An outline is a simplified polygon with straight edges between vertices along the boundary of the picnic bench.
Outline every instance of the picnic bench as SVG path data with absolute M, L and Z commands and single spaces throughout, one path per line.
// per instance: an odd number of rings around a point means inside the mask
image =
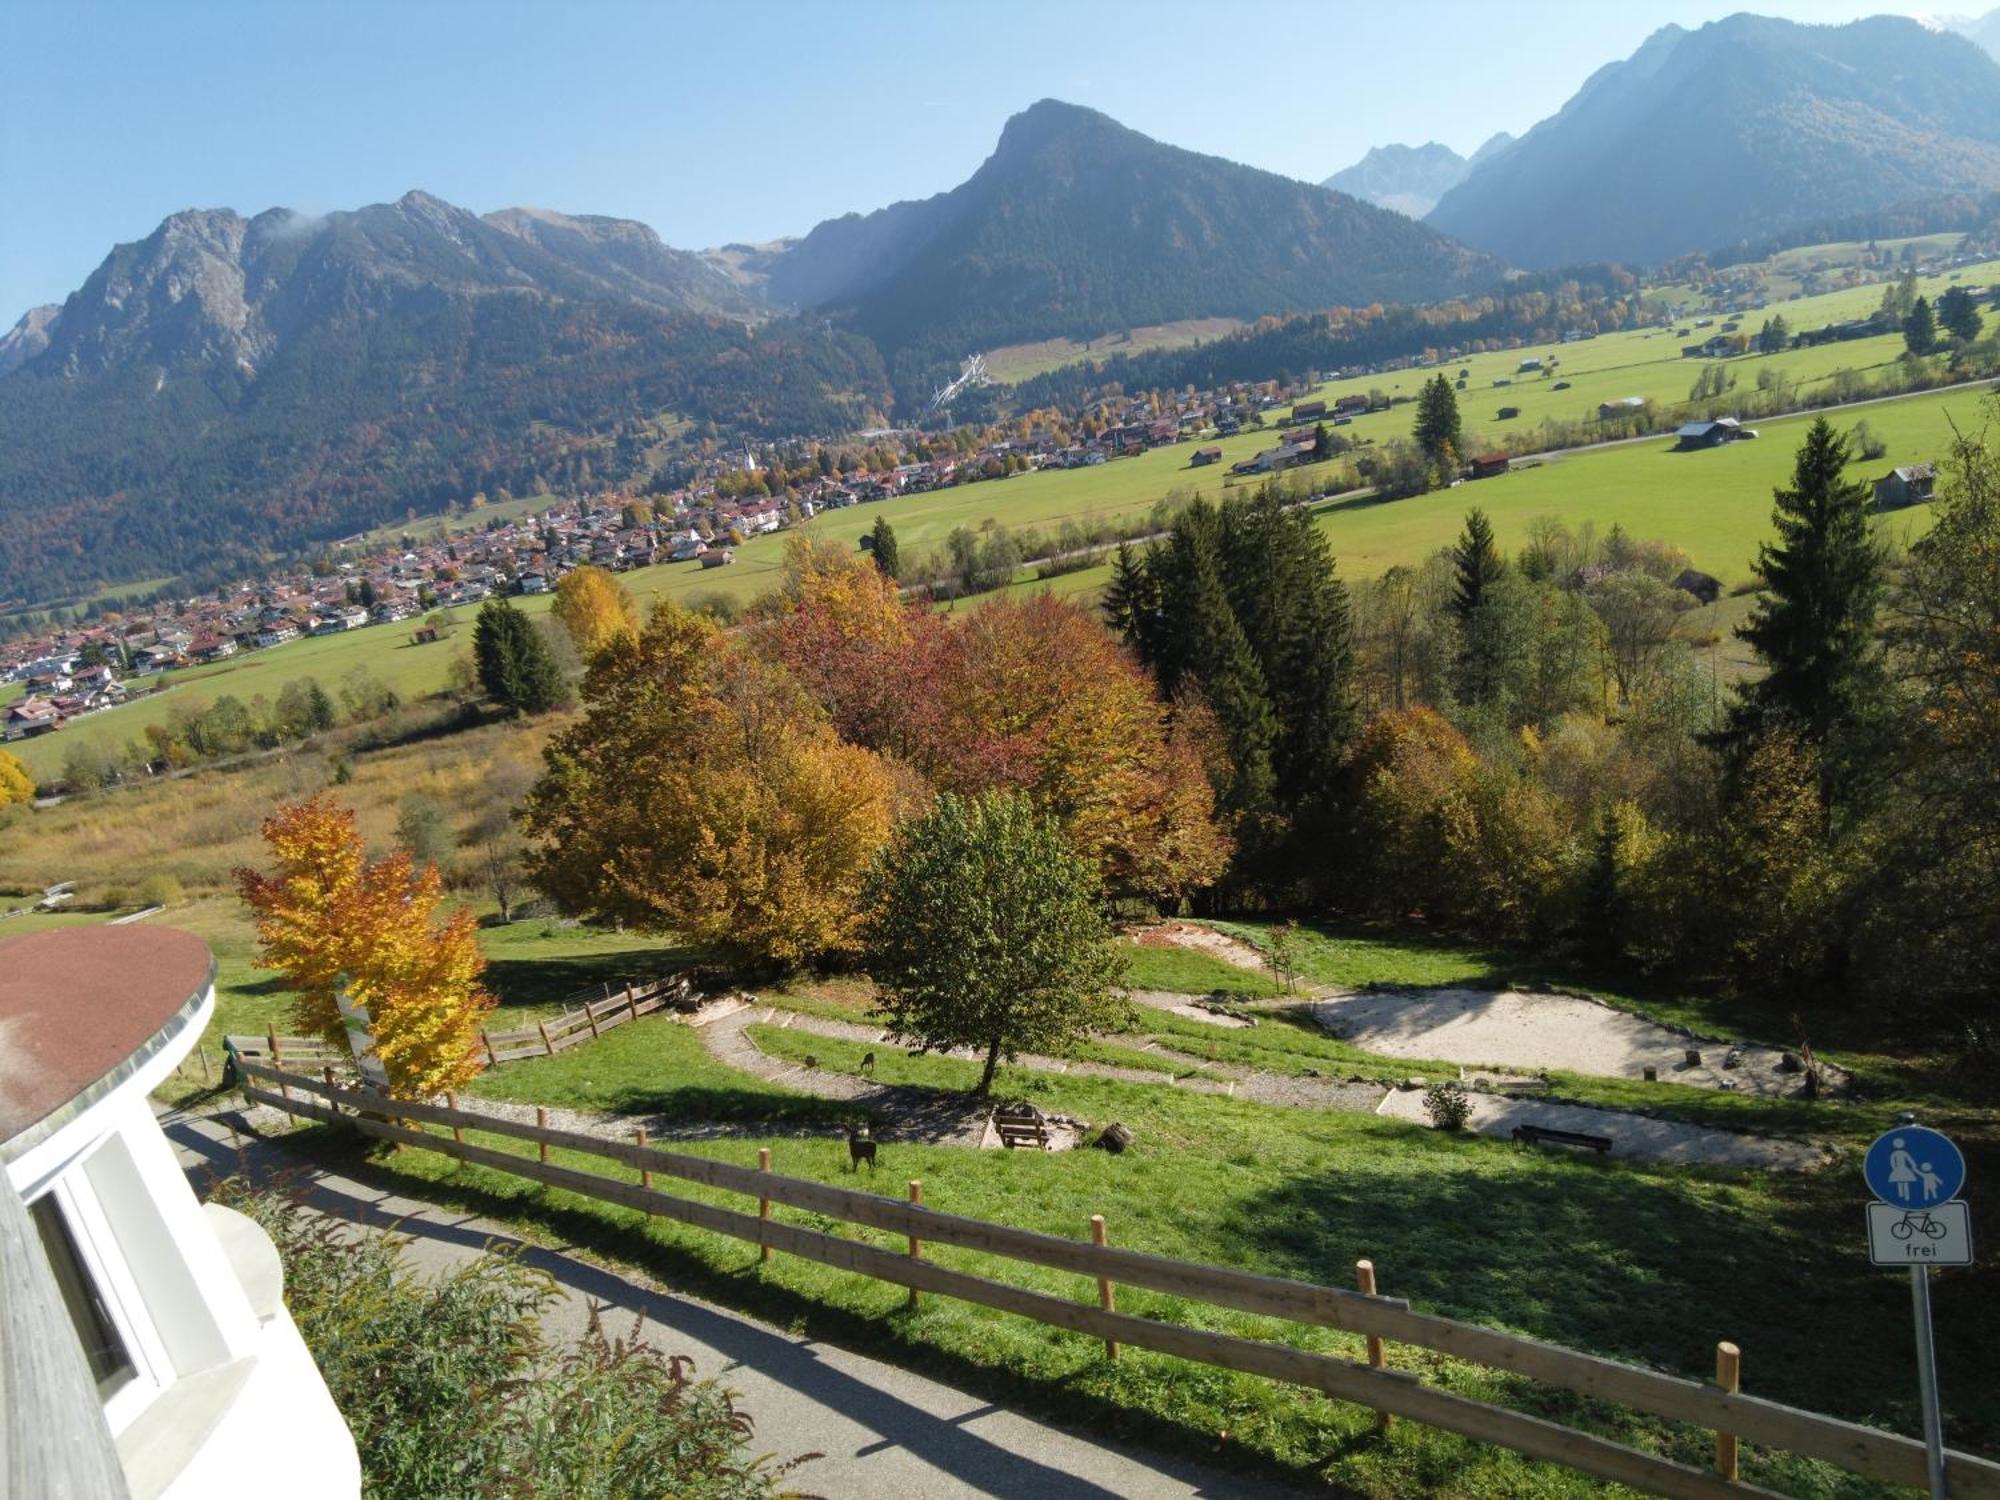
M 1601 1154 L 1608 1153 L 1614 1144 L 1611 1137 L 1527 1124 L 1513 1127 L 1512 1138 L 1517 1142 L 1528 1144 L 1570 1147 L 1595 1151 Z
M 1052 1143 L 1047 1120 L 1040 1110 L 1028 1102 L 996 1106 L 992 1118 L 994 1127 L 1003 1145 L 1009 1149 L 1026 1146 L 1041 1150 L 1048 1150 Z

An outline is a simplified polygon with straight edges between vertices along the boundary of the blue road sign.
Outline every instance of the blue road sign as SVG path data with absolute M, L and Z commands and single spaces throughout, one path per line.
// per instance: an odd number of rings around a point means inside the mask
M 1966 1169 L 1962 1153 L 1947 1137 L 1926 1127 L 1911 1125 L 1894 1127 L 1873 1142 L 1864 1157 L 1863 1173 L 1869 1189 L 1883 1202 L 1899 1209 L 1926 1208 L 1956 1199 L 1965 1185 Z

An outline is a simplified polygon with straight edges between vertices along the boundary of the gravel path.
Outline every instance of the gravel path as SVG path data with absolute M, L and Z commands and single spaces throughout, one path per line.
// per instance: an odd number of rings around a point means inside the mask
M 1781 1051 L 1766 1047 L 1695 1041 L 1680 1032 L 1592 999 L 1571 996 L 1443 987 L 1434 989 L 1349 994 L 1315 1001 L 1307 1009 L 1327 1032 L 1367 1051 L 1388 1055 L 1536 1071 L 1544 1068 L 1638 1080 L 1649 1065 L 1662 1081 L 1776 1098 L 1799 1091 L 1802 1075 L 1780 1071 Z M 1823 1067 L 1830 1087 L 1842 1087 L 1845 1081 Z M 1702 1055 L 1699 1067 L 1685 1061 L 1690 1047 Z M 1739 1054 L 1737 1067 L 1722 1066 L 1732 1049 Z
M 1832 1159 L 1829 1150 L 1810 1143 L 1767 1138 L 1580 1105 L 1486 1095 L 1471 1095 L 1468 1126 L 1479 1134 L 1507 1138 L 1516 1126 L 1525 1124 L 1608 1137 L 1613 1141 L 1609 1156 L 1655 1162 L 1749 1167 L 1800 1172 L 1822 1166 Z M 1382 1116 L 1428 1126 L 1422 1090 L 1400 1090 L 1389 1093 L 1377 1110 Z

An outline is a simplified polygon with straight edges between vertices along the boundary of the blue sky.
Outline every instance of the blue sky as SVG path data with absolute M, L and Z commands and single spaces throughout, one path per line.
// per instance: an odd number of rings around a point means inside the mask
M 33 303 L 61 301 L 117 242 L 141 238 L 178 208 L 350 208 L 420 187 L 479 212 L 519 204 L 637 218 L 685 248 L 802 233 L 822 218 L 947 189 L 977 168 L 1009 115 L 1047 95 L 1095 107 L 1159 139 L 1315 181 L 1383 142 L 1435 139 L 1467 152 L 1496 130 L 1522 131 L 1558 106 L 1588 74 L 1669 21 L 1691 26 L 1746 7 L 1803 20 L 1840 21 L 1902 5 L 1828 0 L 1390 0 L 1270 0 L 1251 6 L 1168 0 L 739 0 L 728 5 L 600 0 L 264 0 L 3 0 L 0 16 L 0 329 Z

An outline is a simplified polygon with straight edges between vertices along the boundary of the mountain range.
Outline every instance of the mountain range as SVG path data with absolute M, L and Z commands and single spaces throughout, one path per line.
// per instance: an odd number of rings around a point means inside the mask
M 1655 33 L 1629 58 L 1597 70 L 1564 106 L 1446 192 L 1424 222 L 1520 266 L 1543 267 L 1604 259 L 1646 266 L 1682 253 L 1754 237 L 1789 222 L 1855 213 L 1921 197 L 2000 186 L 2000 64 L 1962 36 L 1888 15 L 1830 27 L 1739 15 L 1691 31 L 1670 25 Z
M 60 309 L 36 308 L 0 342 L 0 597 L 40 598 L 136 576 L 211 575 L 485 492 L 642 485 L 676 474 L 670 438 L 687 432 L 729 442 L 855 431 L 922 402 L 938 372 L 993 344 L 1215 314 L 1245 316 L 1346 302 L 1421 301 L 1498 283 L 1505 267 L 1409 219 L 1314 186 L 1157 143 L 1091 111 L 1045 100 L 1009 122 L 992 156 L 965 185 L 933 198 L 827 223 L 797 242 L 696 253 L 672 248 L 635 222 L 519 208 L 479 216 L 426 193 L 326 216 L 197 209 L 172 215 L 144 240 L 118 246 Z
M 1423 218 L 1443 195 L 1477 168 L 1511 143 L 1514 137 L 1502 131 L 1489 139 L 1468 158 L 1439 143 L 1430 142 L 1418 147 L 1396 144 L 1371 148 L 1360 161 L 1328 178 L 1320 185 L 1417 219 Z

